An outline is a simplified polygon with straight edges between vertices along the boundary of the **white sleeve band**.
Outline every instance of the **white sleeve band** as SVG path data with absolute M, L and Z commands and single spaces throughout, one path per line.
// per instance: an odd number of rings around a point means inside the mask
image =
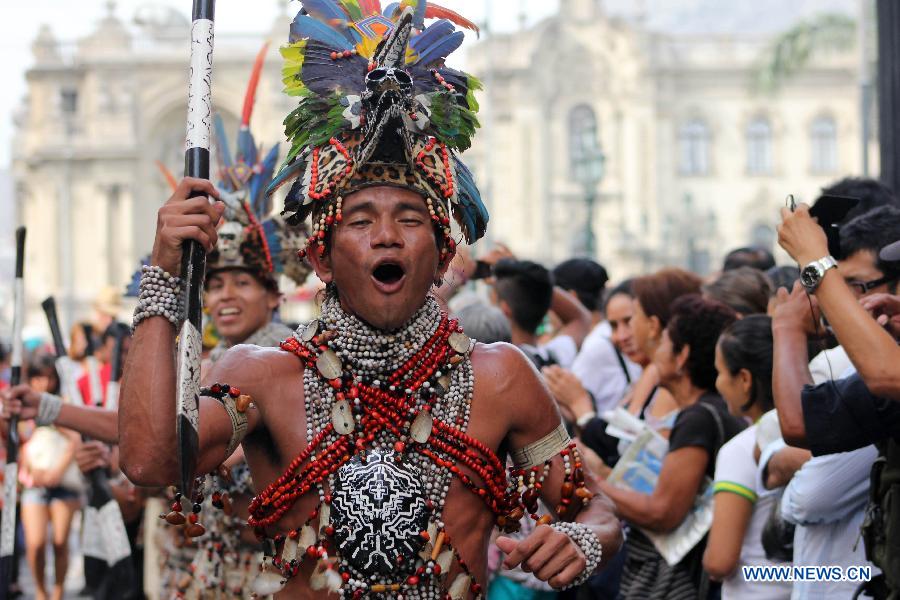
M 40 426 L 44 426 L 53 424 L 59 416 L 62 404 L 62 399 L 58 396 L 47 393 L 42 393 L 40 399 L 38 410 L 35 420 L 36 424 Z
M 522 448 L 512 452 L 511 457 L 516 468 L 527 469 L 543 464 L 561 452 L 572 442 L 564 425 L 560 423 L 558 427 L 542 438 Z

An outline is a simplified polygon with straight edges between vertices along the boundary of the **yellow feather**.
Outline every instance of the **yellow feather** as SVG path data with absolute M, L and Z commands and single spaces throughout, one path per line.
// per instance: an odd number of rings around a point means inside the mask
M 363 36 L 361 41 L 356 46 L 357 53 L 364 58 L 371 58 L 374 54 L 376 49 L 382 38 L 380 36 L 376 38 Z
M 291 44 L 280 47 L 280 52 L 284 60 L 282 71 L 282 80 L 285 86 L 284 92 L 290 95 L 299 95 L 305 87 L 300 77 L 305 56 L 305 52 L 306 40 L 304 39 Z

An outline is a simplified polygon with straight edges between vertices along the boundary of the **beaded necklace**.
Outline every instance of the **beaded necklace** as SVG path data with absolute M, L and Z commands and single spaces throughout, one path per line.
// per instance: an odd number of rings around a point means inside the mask
M 276 524 L 303 495 L 316 491 L 321 501 L 302 527 L 273 537 L 274 551 L 253 588 L 259 594 L 275 592 L 297 573 L 305 557 L 317 561 L 310 587 L 342 593 L 345 598 L 478 598 L 483 590 L 451 544 L 441 516 L 453 476 L 481 499 L 508 529 L 514 529 L 522 513 L 517 487 L 507 479 L 504 467 L 490 448 L 466 434 L 474 383 L 470 354 L 474 344 L 455 320 L 449 320 L 431 296 L 404 328 L 392 333 L 381 332 L 342 310 L 335 294 L 327 295 L 321 318 L 306 325 L 280 346 L 303 360 L 307 447 L 290 464 L 286 471 L 251 502 L 249 523 L 260 537 L 266 537 L 265 528 Z M 459 572 L 447 588 L 443 580 L 456 563 Z

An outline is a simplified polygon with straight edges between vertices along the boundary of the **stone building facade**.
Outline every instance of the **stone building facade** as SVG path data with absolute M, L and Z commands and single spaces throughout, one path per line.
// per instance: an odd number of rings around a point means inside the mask
M 562 0 L 559 14 L 519 32 L 491 37 L 469 52 L 471 71 L 481 75 L 485 83 L 482 104 L 486 132 L 476 139 L 471 159 L 481 184 L 488 189 L 494 221 L 490 230 L 494 240 L 507 242 L 516 252 L 550 264 L 584 252 L 588 197 L 594 197 L 592 224 L 596 239 L 595 254 L 617 278 L 665 265 L 682 265 L 704 273 L 715 270 L 727 250 L 756 243 L 773 249 L 778 211 L 790 193 L 803 200 L 814 200 L 822 186 L 847 174 L 860 174 L 861 162 L 857 51 L 820 55 L 773 94 L 754 93 L 754 73 L 771 36 L 706 33 L 702 35 L 655 32 L 606 14 L 597 0 Z M 604 156 L 599 183 L 579 183 L 577 157 L 599 151 Z
M 149 15 L 153 18 L 141 27 L 125 24 L 110 12 L 91 35 L 74 43 L 60 43 L 47 28 L 42 29 L 33 44 L 34 65 L 27 71 L 28 93 L 20 113 L 12 163 L 19 217 L 29 229 L 29 306 L 36 306 L 44 296 L 55 293 L 66 323 L 87 315 L 91 300 L 105 285 L 123 289 L 152 246 L 157 210 L 171 192 L 155 161 L 162 161 L 177 178 L 183 171 L 190 23 L 176 13 Z M 266 35 L 244 37 L 221 35 L 216 38 L 213 81 L 214 109 L 221 114 L 232 139 L 236 133 L 246 85 L 254 58 Z M 253 127 L 257 142 L 269 145 L 283 139 L 280 122 L 290 108 L 290 99 L 280 93 L 280 58 L 276 43 L 271 46 L 258 92 Z M 289 22 L 284 15 L 273 25 L 272 39 L 281 40 Z
M 777 211 L 788 192 L 810 200 L 827 181 L 860 170 L 856 52 L 820 58 L 771 97 L 751 92 L 752 71 L 768 38 L 710 34 L 699 36 L 654 32 L 636 22 L 608 17 L 597 0 L 562 0 L 559 14 L 515 33 L 495 34 L 467 47 L 465 67 L 484 79 L 482 130 L 468 156 L 492 212 L 490 240 L 507 242 L 518 254 L 550 264 L 585 251 L 586 196 L 592 196 L 596 255 L 616 277 L 672 263 L 710 271 L 728 248 L 750 243 L 772 244 Z M 19 217 L 29 228 L 29 306 L 55 293 L 66 323 L 85 314 L 92 298 L 103 286 L 123 287 L 152 245 L 156 211 L 170 193 L 154 162 L 163 161 L 177 177 L 182 169 L 188 55 L 189 23 L 176 15 L 153 14 L 143 24 L 125 23 L 109 12 L 91 35 L 75 42 L 61 42 L 45 27 L 33 42 L 34 65 L 27 71 L 28 93 L 19 112 L 12 167 Z M 214 105 L 234 133 L 252 60 L 266 34 L 255 36 L 216 36 L 213 85 Z M 282 139 L 281 121 L 294 102 L 281 93 L 279 45 L 289 21 L 283 14 L 272 24 L 270 48 L 257 95 L 252 127 L 257 141 L 267 145 Z M 602 179 L 587 188 L 574 180 L 573 155 L 603 154 Z

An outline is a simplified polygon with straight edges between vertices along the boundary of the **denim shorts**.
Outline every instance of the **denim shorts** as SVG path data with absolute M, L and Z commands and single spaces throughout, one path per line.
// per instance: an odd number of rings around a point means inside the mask
M 63 487 L 35 487 L 23 489 L 21 496 L 21 504 L 39 504 L 48 505 L 54 501 L 63 501 L 76 500 L 80 497 L 78 493 Z

